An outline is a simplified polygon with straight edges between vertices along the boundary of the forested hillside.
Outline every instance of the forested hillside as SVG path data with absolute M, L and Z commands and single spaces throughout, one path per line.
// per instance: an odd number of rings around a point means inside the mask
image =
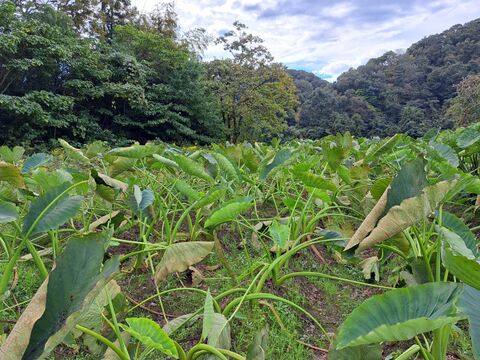
M 303 71 L 289 70 L 290 74 L 295 78 L 302 104 L 298 119 L 300 129 L 297 133 L 305 136 L 316 137 L 339 131 L 349 130 L 359 135 L 368 136 L 387 136 L 400 132 L 419 137 L 432 127 L 451 127 L 456 115 L 448 110 L 457 92 L 456 86 L 466 77 L 480 73 L 480 18 L 464 25 L 457 25 L 440 34 L 430 36 L 414 44 L 404 53 L 387 52 L 383 56 L 369 60 L 366 64 L 356 69 L 351 69 L 339 76 L 335 83 L 331 84 Z

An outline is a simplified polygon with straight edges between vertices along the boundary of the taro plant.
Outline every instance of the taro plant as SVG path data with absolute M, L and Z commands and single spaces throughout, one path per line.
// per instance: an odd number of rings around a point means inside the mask
M 421 278 L 417 276 L 415 285 L 402 289 L 396 289 L 381 295 L 374 296 L 352 312 L 342 325 L 337 334 L 331 358 L 338 358 L 348 348 L 355 348 L 390 341 L 415 339 L 416 346 L 407 350 L 409 354 L 420 352 L 424 359 L 431 360 L 445 359 L 447 352 L 452 325 L 461 320 L 466 319 L 470 321 L 472 339 L 475 357 L 478 358 L 477 318 L 473 303 L 480 300 L 479 284 L 475 280 L 475 272 L 480 269 L 477 257 L 478 245 L 474 235 L 460 220 L 453 215 L 443 211 L 443 203 L 465 189 L 469 182 L 454 179 L 429 185 L 426 178 L 425 161 L 420 158 L 403 167 L 348 243 L 346 249 L 357 246 L 357 253 L 370 248 L 376 245 L 402 254 L 400 249 L 390 246 L 384 247 L 383 242 L 402 232 L 409 241 L 411 253 L 422 261 L 425 274 L 423 285 Z M 427 225 L 427 217 L 436 213 L 436 217 L 432 225 Z M 426 336 L 418 337 L 427 332 L 433 333 L 430 341 Z M 456 278 L 469 285 L 458 282 L 450 282 Z M 423 221 L 423 227 L 416 226 Z

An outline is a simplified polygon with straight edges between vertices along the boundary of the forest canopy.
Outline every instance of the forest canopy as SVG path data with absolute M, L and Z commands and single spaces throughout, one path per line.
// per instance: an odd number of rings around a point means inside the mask
M 233 29 L 215 39 L 203 29 L 180 29 L 173 3 L 162 4 L 149 14 L 142 14 L 126 0 L 50 0 L 35 2 L 19 0 L 15 2 L 0 0 L 0 140 L 3 144 L 47 147 L 56 143 L 57 138 L 66 138 L 75 145 L 101 139 L 119 145 L 137 141 L 159 140 L 180 143 L 207 143 L 225 140 L 233 142 L 250 141 L 268 141 L 275 137 L 297 137 L 318 138 L 325 135 L 348 131 L 359 136 L 389 136 L 399 132 L 418 137 L 433 128 L 447 128 L 479 120 L 480 20 L 455 26 L 441 34 L 430 36 L 413 45 L 404 53 L 389 52 L 341 75 L 333 84 L 304 71 L 290 70 L 275 61 L 260 37 L 249 33 L 245 24 L 234 22 Z M 222 44 L 229 58 L 202 61 L 203 51 L 213 42 Z

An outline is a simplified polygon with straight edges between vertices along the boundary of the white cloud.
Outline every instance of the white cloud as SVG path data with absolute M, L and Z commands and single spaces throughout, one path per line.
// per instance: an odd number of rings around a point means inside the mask
M 263 38 L 265 43 L 277 60 L 292 67 L 304 67 L 330 79 L 335 79 L 341 72 L 364 63 L 370 58 L 382 55 L 385 51 L 405 48 L 428 35 L 440 32 L 456 24 L 473 20 L 480 12 L 480 0 L 402 0 L 401 2 L 369 0 L 336 1 L 320 0 L 177 0 L 176 4 L 181 26 L 185 30 L 195 27 L 203 27 L 215 35 L 232 28 L 233 21 L 238 20 L 248 25 L 251 32 Z M 143 11 L 148 11 L 155 6 L 157 0 L 133 0 L 133 4 Z M 212 46 L 205 55 L 208 59 L 225 56 L 221 48 Z

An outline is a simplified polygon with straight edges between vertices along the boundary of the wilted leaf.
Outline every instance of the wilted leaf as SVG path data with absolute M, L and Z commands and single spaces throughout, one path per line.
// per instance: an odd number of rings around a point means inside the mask
M 385 206 L 387 202 L 387 196 L 388 192 L 385 191 L 377 203 L 374 207 L 366 217 L 360 226 L 349 241 L 345 247 L 345 251 L 350 249 L 359 244 L 375 227 L 379 218 L 380 218 L 384 210 Z
M 212 323 L 209 334 L 208 339 L 208 345 L 218 348 L 229 350 L 231 346 L 231 341 L 230 326 L 226 318 L 223 314 L 213 313 L 212 319 Z
M 19 169 L 14 165 L 3 161 L 0 161 L 0 182 L 5 181 L 17 187 L 23 188 L 25 185 L 24 180 L 21 174 Z
M 157 265 L 155 273 L 155 280 L 157 284 L 164 280 L 167 276 L 169 274 L 173 272 L 181 272 L 187 270 L 189 266 L 193 265 L 201 261 L 212 251 L 215 242 L 203 242 L 198 241 L 192 242 L 174 243 L 167 248 L 159 264 Z
M 456 181 L 443 181 L 433 185 L 426 187 L 419 196 L 403 200 L 400 205 L 393 206 L 388 212 L 378 223 L 368 236 L 359 243 L 358 251 L 363 251 L 383 241 L 392 237 L 410 226 L 415 224 L 430 214 L 432 214 L 444 198 L 446 194 Z
M 264 327 L 255 336 L 254 340 L 249 346 L 247 352 L 246 360 L 266 360 L 266 355 L 268 336 L 268 328 Z
M 66 141 L 62 139 L 58 140 L 60 144 L 64 149 L 67 155 L 72 159 L 80 162 L 89 163 L 89 159 L 85 156 L 81 150 L 76 148 L 71 145 Z
M 365 259 L 360 262 L 359 265 L 361 267 L 363 275 L 366 280 L 370 280 L 371 278 L 371 274 L 374 273 L 376 283 L 377 281 L 378 283 L 380 279 L 379 268 L 379 260 L 377 256 L 373 256 Z

